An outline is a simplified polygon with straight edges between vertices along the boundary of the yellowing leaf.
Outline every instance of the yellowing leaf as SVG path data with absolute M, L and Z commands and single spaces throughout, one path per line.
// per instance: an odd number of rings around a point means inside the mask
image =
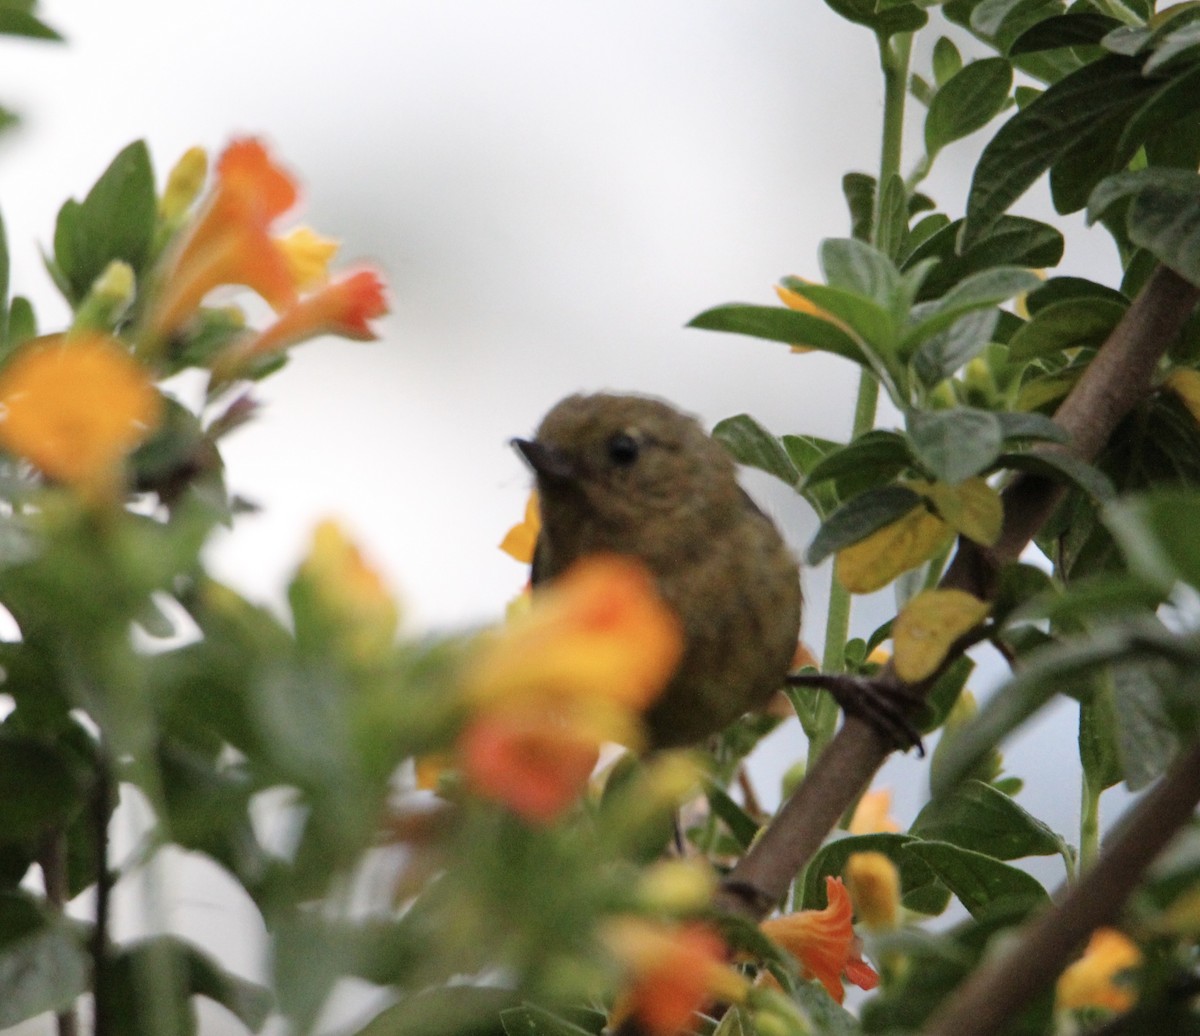
M 993 546 L 999 537 L 1003 521 L 1003 506 L 999 495 L 982 477 L 974 477 L 955 485 L 938 482 L 912 486 L 932 501 L 940 516 L 959 533 L 984 546 Z
M 1175 393 L 1185 405 L 1196 421 L 1200 423 L 1200 372 L 1187 369 L 1180 369 L 1171 373 L 1164 382 L 1165 386 Z
M 953 529 L 944 521 L 931 513 L 923 506 L 918 506 L 897 520 L 838 553 L 836 563 L 837 578 L 851 593 L 867 593 L 882 588 L 903 572 L 920 564 L 932 557 L 953 538 Z
M 990 605 L 961 590 L 930 590 L 917 595 L 904 608 L 895 620 L 892 633 L 895 650 L 894 662 L 897 675 L 907 682 L 919 681 L 933 674 L 945 658 L 951 646 L 958 638 L 978 624 L 988 613 Z

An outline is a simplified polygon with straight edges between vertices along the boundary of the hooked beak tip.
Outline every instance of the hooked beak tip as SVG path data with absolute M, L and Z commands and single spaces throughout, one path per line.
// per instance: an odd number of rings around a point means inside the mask
M 513 438 L 510 442 L 537 476 L 555 479 L 566 479 L 574 476 L 574 470 L 566 457 L 556 449 L 536 440 Z

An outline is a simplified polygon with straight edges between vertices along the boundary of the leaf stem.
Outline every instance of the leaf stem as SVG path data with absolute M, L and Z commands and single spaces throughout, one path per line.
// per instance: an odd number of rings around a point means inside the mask
M 1085 873 L 1094 863 L 1099 854 L 1100 839 L 1099 804 L 1101 789 L 1094 786 L 1085 768 L 1081 777 L 1081 811 L 1079 860 L 1078 865 L 1079 873 Z
M 880 236 L 883 185 L 899 171 L 902 158 L 902 135 L 912 34 L 906 32 L 890 39 L 879 37 L 880 60 L 884 84 L 884 108 L 880 168 L 876 191 L 872 238 L 876 244 Z M 851 608 L 850 594 L 831 572 L 829 603 L 821 670 L 826 673 L 839 673 L 845 670 L 845 645 L 849 635 Z M 837 705 L 827 692 L 819 692 L 811 729 L 805 730 L 809 738 L 809 766 L 817 759 L 833 737 L 838 715 Z M 863 368 L 860 377 L 851 435 L 851 442 L 875 426 L 880 381 L 869 371 Z

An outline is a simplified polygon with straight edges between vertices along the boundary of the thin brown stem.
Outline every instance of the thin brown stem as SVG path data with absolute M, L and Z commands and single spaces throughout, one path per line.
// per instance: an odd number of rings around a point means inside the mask
M 59 917 L 64 913 L 69 897 L 69 887 L 67 871 L 67 847 L 65 830 L 57 829 L 48 836 L 39 857 L 39 864 L 42 871 L 47 903 Z M 73 1005 L 56 1013 L 56 1027 L 58 1036 L 77 1036 L 79 1029 L 78 1017 Z
M 757 918 L 782 899 L 796 873 L 808 862 L 853 800 L 867 786 L 891 748 L 868 724 L 848 716 L 841 729 L 777 816 L 734 869 L 718 897 L 718 907 Z M 1147 393 L 1154 367 L 1200 299 L 1200 290 L 1166 267 L 1158 267 L 1056 413 L 1055 419 L 1069 436 L 1071 452 L 1085 460 L 1093 460 L 1118 424 Z M 1061 485 L 1041 477 L 1020 475 L 1004 491 L 1004 523 L 999 541 L 988 549 L 963 540 L 940 585 L 944 588 L 964 589 L 986 600 L 994 595 L 1001 566 L 1015 560 L 1060 502 L 1063 492 Z M 888 666 L 877 677 L 882 683 L 897 684 L 895 673 Z M 907 698 L 926 688 L 907 688 Z
M 112 812 L 114 791 L 111 773 L 101 745 L 98 751 L 95 787 L 91 805 L 97 870 L 95 918 L 91 941 L 93 1000 L 93 1036 L 114 1036 L 110 1011 L 109 956 L 110 903 L 112 887 L 112 877 L 108 862 L 109 839 L 108 834 L 109 820 Z

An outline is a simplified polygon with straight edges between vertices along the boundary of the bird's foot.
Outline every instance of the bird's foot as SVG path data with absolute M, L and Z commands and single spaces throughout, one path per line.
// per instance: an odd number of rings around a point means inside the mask
M 786 681 L 789 686 L 822 689 L 828 691 L 847 715 L 852 715 L 867 723 L 893 747 L 905 751 L 914 747 L 921 757 L 925 752 L 921 735 L 910 717 L 910 711 L 923 703 L 923 699 L 907 691 L 904 685 L 897 683 L 884 685 L 874 678 L 842 674 L 801 673 L 788 675 Z

